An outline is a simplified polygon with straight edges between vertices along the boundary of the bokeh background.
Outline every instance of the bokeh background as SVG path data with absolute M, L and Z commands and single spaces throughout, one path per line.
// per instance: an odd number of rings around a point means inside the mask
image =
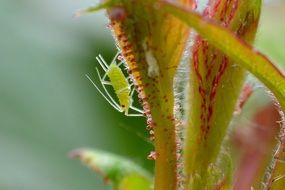
M 0 6 L 0 164 L 0 190 L 109 190 L 110 186 L 105 186 L 100 178 L 77 161 L 69 159 L 67 155 L 70 150 L 81 147 L 88 147 L 100 149 L 119 154 L 127 157 L 151 171 L 154 163 L 145 159 L 153 147 L 143 137 L 147 137 L 144 119 L 127 117 L 113 109 L 101 96 L 86 78 L 85 73 L 95 78 L 96 55 L 101 54 L 110 61 L 116 50 L 111 34 L 107 28 L 107 20 L 102 12 L 77 18 L 72 17 L 75 11 L 95 3 L 97 1 L 86 0 L 0 0 Z M 257 38 L 256 46 L 272 58 L 281 67 L 285 66 L 285 26 L 284 22 L 285 14 L 285 1 L 266 1 Z

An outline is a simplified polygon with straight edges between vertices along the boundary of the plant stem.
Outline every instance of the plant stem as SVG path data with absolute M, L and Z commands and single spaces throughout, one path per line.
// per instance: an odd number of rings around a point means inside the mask
M 159 124 L 155 128 L 155 150 L 158 155 L 156 159 L 155 172 L 155 190 L 176 190 L 177 184 L 177 167 L 176 148 L 177 150 L 176 144 L 176 140 L 175 127 L 173 122 L 169 121 L 169 119 L 165 118 L 169 116 L 162 117 L 158 114 L 153 114 L 153 119 L 159 121 Z M 159 112 L 162 113 L 164 112 Z
M 148 117 L 151 118 L 148 122 L 154 131 L 154 139 L 155 151 L 153 159 L 155 160 L 155 190 L 176 190 L 178 182 L 177 177 L 177 146 L 176 135 L 175 120 L 173 114 L 173 108 L 174 102 L 173 93 L 171 89 L 173 85 L 171 80 L 164 80 L 163 84 L 160 79 L 156 84 L 156 97 L 150 101 L 151 107 L 150 105 L 151 115 Z M 150 97 L 153 91 L 149 88 L 145 88 L 146 96 Z

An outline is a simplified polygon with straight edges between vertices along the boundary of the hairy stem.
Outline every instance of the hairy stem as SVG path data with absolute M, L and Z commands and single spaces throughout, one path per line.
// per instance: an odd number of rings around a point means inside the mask
M 228 30 L 208 20 L 203 19 L 203 17 L 197 13 L 190 9 L 182 8 L 184 7 L 165 1 L 161 4 L 166 10 L 185 22 L 191 27 L 192 27 L 202 36 L 208 40 L 211 44 L 219 49 L 232 59 L 237 61 L 237 64 L 240 64 L 254 75 L 268 87 L 274 94 L 277 98 L 283 109 L 285 109 L 285 77 L 283 73 L 264 55 L 253 48 L 253 47 L 241 40 Z

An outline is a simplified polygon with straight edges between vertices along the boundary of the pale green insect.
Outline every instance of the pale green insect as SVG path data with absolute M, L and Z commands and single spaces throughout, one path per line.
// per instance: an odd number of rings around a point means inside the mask
M 109 66 L 100 54 L 97 58 L 96 56 L 96 58 L 98 62 L 104 71 L 105 73 L 102 78 L 99 71 L 97 67 L 96 70 L 100 80 L 100 82 L 103 88 L 102 92 L 99 87 L 95 84 L 91 78 L 87 75 L 86 76 L 92 83 L 98 91 L 106 100 L 110 105 L 114 107 L 117 111 L 122 112 L 127 116 L 143 116 L 143 111 L 133 106 L 133 97 L 135 90 L 135 89 L 132 84 L 124 74 L 120 67 L 120 66 L 124 64 L 124 61 L 120 61 L 117 65 L 117 58 L 120 54 L 120 52 L 118 52 L 112 61 L 110 65 Z M 114 99 L 110 94 L 105 86 L 105 85 L 109 85 L 113 87 L 115 93 L 118 99 L 118 102 L 114 100 Z M 130 108 L 131 109 L 137 113 L 129 113 Z M 108 81 L 105 79 L 109 78 L 109 80 Z

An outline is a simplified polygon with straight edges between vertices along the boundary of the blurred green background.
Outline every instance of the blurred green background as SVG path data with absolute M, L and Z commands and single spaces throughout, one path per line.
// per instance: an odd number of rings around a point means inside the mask
M 77 18 L 72 17 L 75 11 L 90 5 L 97 1 L 85 0 L 48 0 L 0 0 L 0 146 L 0 190 L 102 190 L 111 188 L 104 185 L 101 179 L 76 161 L 68 159 L 67 153 L 74 148 L 85 147 L 97 148 L 113 152 L 128 157 L 151 171 L 154 162 L 146 160 L 148 153 L 152 150 L 152 146 L 139 136 L 147 137 L 144 119 L 126 117 L 112 108 L 101 96 L 85 77 L 86 72 L 95 78 L 96 55 L 101 54 L 109 61 L 116 51 L 112 37 L 107 27 L 107 21 L 102 12 Z M 273 1 L 265 4 L 257 40 L 257 47 L 262 50 L 274 60 L 285 65 L 285 26 L 284 22 L 285 14 L 285 3 L 281 1 Z

